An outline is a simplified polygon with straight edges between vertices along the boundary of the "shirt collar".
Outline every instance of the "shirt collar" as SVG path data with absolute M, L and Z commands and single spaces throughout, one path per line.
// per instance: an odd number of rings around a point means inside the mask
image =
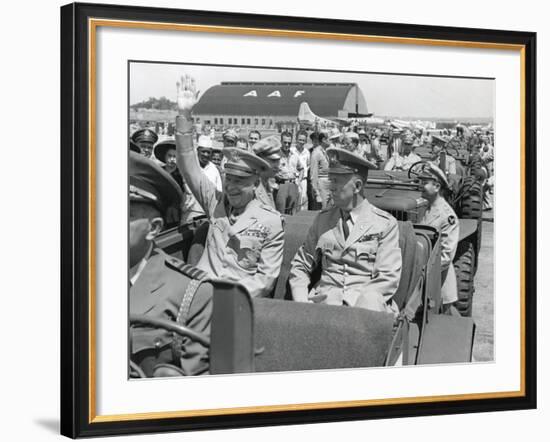
M 151 254 L 153 248 L 153 244 L 151 244 L 149 249 L 148 251 L 142 259 L 139 264 L 135 273 L 130 279 L 130 284 L 133 286 L 136 282 L 146 265 Z

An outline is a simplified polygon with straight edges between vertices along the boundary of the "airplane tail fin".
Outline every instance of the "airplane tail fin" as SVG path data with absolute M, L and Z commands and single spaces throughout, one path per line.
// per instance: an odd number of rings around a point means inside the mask
M 299 108 L 298 119 L 300 123 L 309 124 L 315 124 L 318 118 L 312 111 L 309 106 L 307 102 L 302 102 Z

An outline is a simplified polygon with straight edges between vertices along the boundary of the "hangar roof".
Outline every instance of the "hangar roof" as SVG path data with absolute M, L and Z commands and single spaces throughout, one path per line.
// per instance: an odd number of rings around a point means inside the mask
M 224 82 L 210 88 L 201 97 L 193 110 L 193 114 L 214 115 L 252 115 L 297 116 L 301 102 L 307 102 L 314 113 L 322 117 L 338 116 L 338 112 L 351 102 L 348 98 L 351 93 L 361 95 L 359 101 L 365 102 L 355 83 L 295 83 L 273 82 Z M 348 111 L 355 112 L 355 108 Z

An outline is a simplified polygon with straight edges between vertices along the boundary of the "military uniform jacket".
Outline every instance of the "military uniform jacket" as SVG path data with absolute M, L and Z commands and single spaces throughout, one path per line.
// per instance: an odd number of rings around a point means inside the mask
M 444 303 L 450 303 L 457 300 L 457 295 L 456 276 L 452 262 L 456 253 L 459 239 L 459 225 L 457 217 L 454 211 L 442 196 L 438 196 L 430 207 L 426 211 L 420 223 L 434 227 L 440 231 L 441 239 L 441 266 L 443 277 L 442 298 Z
M 330 208 L 319 213 L 309 230 L 305 243 L 298 251 L 292 263 L 289 280 L 294 300 L 306 301 L 308 294 L 308 285 L 310 281 L 310 274 L 320 261 L 322 266 L 321 278 L 317 290 L 317 295 L 327 295 L 326 302 L 330 304 L 341 304 L 346 303 L 351 306 L 355 306 L 361 296 L 369 299 L 368 305 L 377 306 L 376 310 L 389 311 L 386 307 L 397 289 L 400 278 L 402 262 L 398 239 L 398 223 L 390 214 L 371 205 L 368 201 L 364 200 L 359 207 L 358 215 L 346 241 L 343 234 L 341 211 L 337 208 Z
M 182 300 L 191 280 L 194 272 L 204 273 L 187 266 L 181 261 L 166 254 L 161 249 L 155 249 L 134 284 L 130 286 L 129 305 L 130 314 L 141 315 L 175 321 L 182 308 Z M 131 326 L 131 356 L 149 376 L 156 365 L 166 363 L 178 366 L 187 375 L 207 374 L 209 367 L 208 349 L 201 344 L 186 338 L 181 339 L 181 350 L 179 360 L 174 360 L 172 346 L 174 339 L 173 333 L 162 329 L 155 329 L 139 326 Z M 191 301 L 184 325 L 208 337 L 210 333 L 213 288 L 209 282 L 201 282 Z
M 262 179 L 259 185 L 256 190 L 256 197 L 262 204 L 270 207 L 275 210 L 275 202 L 273 196 L 273 192 L 270 188 L 269 184 L 266 180 Z
M 233 224 L 229 220 L 230 208 L 224 195 L 216 190 L 214 186 L 206 176 L 202 175 L 195 151 L 187 151 L 185 161 L 191 166 L 187 172 L 189 176 L 188 185 L 209 219 L 210 225 L 204 252 L 197 266 L 215 278 L 238 281 L 247 288 L 251 296 L 270 297 L 280 272 L 283 256 L 284 235 L 281 215 L 274 209 L 262 203 L 255 198 L 251 201 Z

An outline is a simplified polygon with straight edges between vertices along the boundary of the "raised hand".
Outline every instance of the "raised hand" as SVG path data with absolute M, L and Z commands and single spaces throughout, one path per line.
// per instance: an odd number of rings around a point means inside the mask
M 177 83 L 177 101 L 178 109 L 179 113 L 183 115 L 187 115 L 191 114 L 192 109 L 198 100 L 199 92 L 200 91 L 196 91 L 196 86 L 194 78 L 188 75 L 183 75 Z

